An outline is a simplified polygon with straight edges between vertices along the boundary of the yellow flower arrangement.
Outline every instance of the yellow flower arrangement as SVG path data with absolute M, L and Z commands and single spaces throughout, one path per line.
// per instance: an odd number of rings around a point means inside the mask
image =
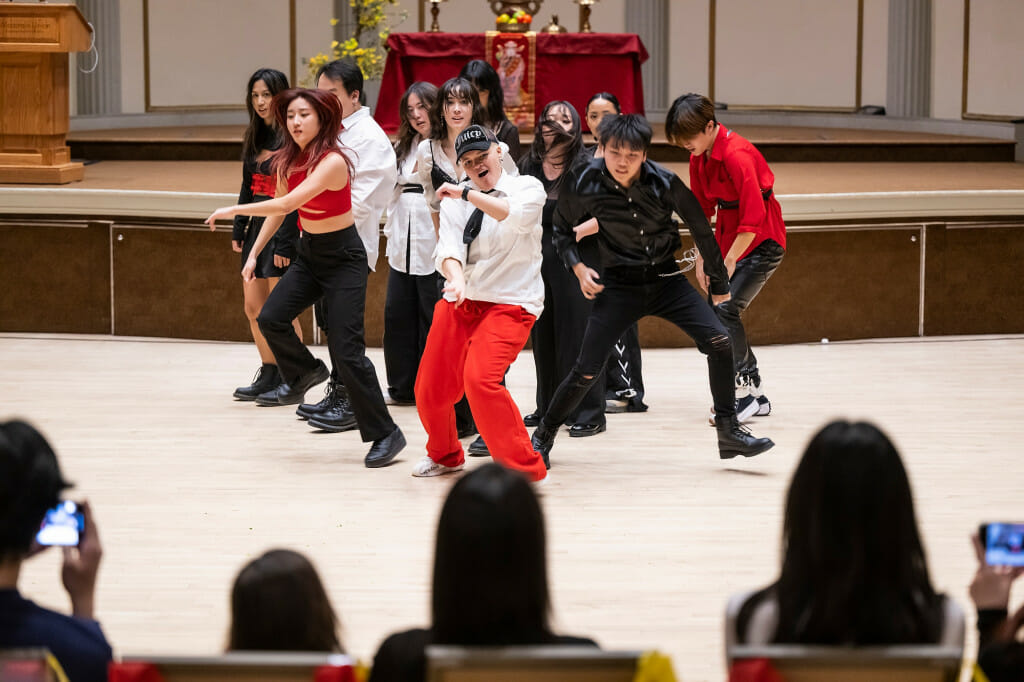
M 396 15 L 398 24 L 406 18 L 407 12 L 389 13 L 391 9 L 398 6 L 398 0 L 350 0 L 356 25 L 352 36 L 343 41 L 334 40 L 331 44 L 329 53 L 320 53 L 303 61 L 308 67 L 307 77 L 302 82 L 306 85 L 316 85 L 312 82 L 319 68 L 331 61 L 347 57 L 355 59 L 366 79 L 372 80 L 379 79 L 383 73 L 386 56 L 386 42 L 392 28 L 392 14 Z M 331 19 L 331 26 L 337 26 L 339 19 Z

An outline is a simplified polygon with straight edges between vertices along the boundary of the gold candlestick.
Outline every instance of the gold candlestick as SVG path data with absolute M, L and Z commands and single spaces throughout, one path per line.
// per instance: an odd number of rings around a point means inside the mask
M 588 33 L 592 32 L 590 22 L 590 16 L 593 4 L 598 0 L 573 0 L 580 6 L 579 27 L 580 25 L 579 32 L 584 33 Z
M 440 10 L 439 9 L 440 3 L 447 0 L 430 0 L 432 21 L 430 29 L 430 32 L 441 32 L 438 20 Z

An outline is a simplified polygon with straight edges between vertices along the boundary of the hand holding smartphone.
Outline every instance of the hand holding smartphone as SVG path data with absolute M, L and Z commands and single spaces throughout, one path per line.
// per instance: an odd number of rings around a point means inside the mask
M 999 522 L 982 524 L 979 529 L 979 537 L 984 549 L 985 563 L 991 566 L 1024 567 L 1024 523 Z
M 47 511 L 36 537 L 37 544 L 44 546 L 77 546 L 85 527 L 85 521 L 84 514 L 75 502 L 67 500 L 59 502 L 54 508 Z

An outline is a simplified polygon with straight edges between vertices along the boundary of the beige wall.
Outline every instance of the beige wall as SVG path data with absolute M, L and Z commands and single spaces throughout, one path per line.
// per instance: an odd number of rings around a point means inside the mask
M 852 107 L 855 103 L 857 0 L 773 0 L 716 0 L 716 98 L 731 104 L 825 107 Z M 252 69 L 265 65 L 287 70 L 287 0 L 150 0 L 150 80 L 152 104 L 189 107 L 241 105 L 239 92 Z M 1024 40 L 1024 4 L 1018 0 L 987 0 L 972 2 L 968 111 L 991 115 L 1024 116 Z M 670 0 L 669 5 L 669 96 L 691 91 L 708 92 L 710 0 Z M 964 0 L 933 0 L 933 118 L 960 118 L 962 93 Z M 862 104 L 886 104 L 888 0 L 864 0 L 864 28 L 862 58 Z M 119 0 L 121 9 L 122 107 L 125 113 L 145 112 L 145 82 L 141 0 Z M 299 0 L 296 4 L 297 58 L 295 68 L 300 81 L 306 72 L 300 60 L 329 48 L 334 0 Z M 449 0 L 441 5 L 441 26 L 446 32 L 481 31 L 492 27 L 493 15 L 486 0 Z M 624 32 L 629 0 L 598 0 L 591 19 L 596 31 Z M 541 28 L 557 13 L 563 26 L 577 30 L 578 6 L 570 0 L 545 0 L 534 27 Z M 400 6 L 409 16 L 396 30 L 415 31 L 418 25 L 418 1 L 402 0 Z
M 969 69 L 967 91 L 967 112 L 975 114 L 1024 117 L 1024 3 L 1019 0 L 977 0 L 970 5 Z

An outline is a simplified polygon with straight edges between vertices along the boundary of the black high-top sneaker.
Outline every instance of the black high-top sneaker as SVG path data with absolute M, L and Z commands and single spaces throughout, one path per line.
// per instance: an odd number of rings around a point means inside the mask
M 759 375 L 755 374 L 751 378 L 749 383 L 751 395 L 754 396 L 757 402 L 758 408 L 753 416 L 768 416 L 771 412 L 771 404 L 769 400 L 764 394 L 762 383 Z
M 233 394 L 234 398 L 243 401 L 254 401 L 261 394 L 276 388 L 282 381 L 277 365 L 264 363 L 254 376 L 252 383 L 248 386 L 236 388 Z
M 304 403 L 299 405 L 296 410 L 296 414 L 302 419 L 306 420 L 329 409 L 335 400 L 335 394 L 340 392 L 343 396 L 345 392 L 343 387 L 332 380 L 326 384 L 324 398 L 317 403 L 309 404 Z
M 749 430 L 739 424 L 734 416 L 725 418 L 715 416 L 718 439 L 720 459 L 729 459 L 738 456 L 751 457 L 767 451 L 774 446 L 774 442 L 767 438 L 758 438 L 753 436 Z

